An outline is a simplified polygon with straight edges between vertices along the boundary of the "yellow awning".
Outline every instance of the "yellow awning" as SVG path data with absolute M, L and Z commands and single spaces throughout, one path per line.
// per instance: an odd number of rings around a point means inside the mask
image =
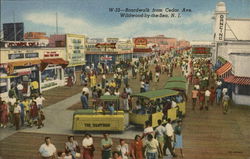
M 18 76 L 0 76 L 1 79 L 5 79 L 17 77 Z

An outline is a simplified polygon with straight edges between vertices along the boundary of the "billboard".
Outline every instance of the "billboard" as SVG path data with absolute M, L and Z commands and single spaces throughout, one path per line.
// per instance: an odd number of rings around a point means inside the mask
M 211 52 L 210 53 L 211 48 L 205 47 L 192 47 L 192 54 L 210 54 Z

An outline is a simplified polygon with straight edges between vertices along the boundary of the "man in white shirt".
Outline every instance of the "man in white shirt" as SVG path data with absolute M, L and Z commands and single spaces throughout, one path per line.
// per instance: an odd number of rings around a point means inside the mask
M 9 98 L 8 103 L 9 101 L 10 105 L 14 105 L 16 102 L 17 101 L 15 97 L 11 96 L 13 97 Z
M 145 92 L 145 88 L 144 90 L 145 86 L 144 88 L 145 84 L 144 81 L 141 81 L 140 88 L 140 93 Z
M 167 123 L 165 127 L 166 131 L 166 138 L 165 143 L 163 148 L 163 152 L 165 156 L 166 154 L 166 149 L 168 148 L 170 152 L 173 157 L 176 157 L 176 155 L 173 151 L 172 142 L 174 139 L 174 132 L 173 128 L 171 124 L 171 119 L 169 119 L 171 118 L 167 119 Z
M 225 87 L 222 89 L 222 93 L 224 97 L 227 93 L 228 91 L 228 88 Z
M 120 145 L 117 146 L 117 151 L 120 152 L 121 152 L 122 159 L 128 159 L 129 153 L 129 147 L 127 143 L 126 143 L 124 139 L 120 139 Z
M 21 81 L 17 86 L 18 94 L 18 98 L 21 100 L 23 100 L 23 92 L 22 92 L 24 88 L 22 84 L 21 85 Z
M 223 83 L 219 80 L 216 82 L 217 86 L 221 86 L 222 84 Z
M 42 109 L 43 107 L 43 102 L 45 99 L 46 98 L 42 97 L 42 94 L 38 94 L 40 95 L 36 98 L 36 102 L 38 109 Z
M 205 107 L 207 111 L 208 109 L 208 107 L 211 93 L 208 88 L 205 92 Z
M 14 106 L 14 112 L 13 110 L 15 124 L 16 128 L 16 130 L 19 130 L 19 127 L 20 123 L 19 125 L 20 119 L 21 108 L 18 103 L 15 103 Z
M 173 100 L 172 99 L 171 106 L 173 108 L 175 108 L 177 105 L 177 103 Z
M 163 154 L 164 139 L 164 137 L 166 130 L 164 126 L 162 126 L 162 120 L 158 120 L 158 126 L 155 130 L 155 132 L 156 138 L 159 144 L 160 154 L 161 157 Z
M 51 142 L 50 137 L 45 137 L 45 143 L 41 145 L 39 149 L 39 154 L 40 152 L 41 157 L 45 159 L 45 158 L 48 159 L 56 158 L 57 154 L 56 156 L 56 148 Z
M 142 138 L 146 137 L 148 134 L 154 134 L 154 131 L 152 125 L 151 127 L 151 123 L 149 120 L 145 122 L 145 127 L 143 133 Z
M 154 159 L 158 158 L 159 146 L 159 144 L 157 140 L 153 138 L 153 135 L 151 134 L 150 133 L 147 137 L 147 141 L 146 139 L 145 143 L 146 157 L 150 159 L 156 158 Z
M 89 98 L 90 91 L 88 87 L 87 88 L 87 84 L 85 84 L 82 90 L 82 92 L 85 92 L 86 97 Z

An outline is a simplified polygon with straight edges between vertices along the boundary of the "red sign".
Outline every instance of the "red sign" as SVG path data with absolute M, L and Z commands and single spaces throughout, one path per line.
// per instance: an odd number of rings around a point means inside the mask
M 152 49 L 150 48 L 135 48 L 134 47 L 133 52 L 137 52 L 148 53 L 152 53 Z
M 116 47 L 116 43 L 97 43 L 95 46 L 95 47 L 100 48 L 110 48 L 115 49 Z
M 44 52 L 44 57 L 58 57 L 60 55 L 56 52 L 46 52 L 45 54 Z
M 112 56 L 102 56 L 101 55 L 100 60 L 106 60 L 111 61 L 112 60 Z
M 192 50 L 192 54 L 210 54 L 211 52 L 210 53 L 210 48 L 204 47 L 193 47 Z
M 143 45 L 147 46 L 147 39 L 143 38 L 137 38 L 134 40 L 134 44 L 137 45 Z

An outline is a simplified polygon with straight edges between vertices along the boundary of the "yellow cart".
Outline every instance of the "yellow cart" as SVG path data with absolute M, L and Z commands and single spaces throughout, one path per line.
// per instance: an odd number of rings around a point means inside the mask
M 151 121 L 152 127 L 156 127 L 158 125 L 157 122 L 159 119 L 162 120 L 163 116 L 162 110 L 159 111 L 154 113 L 149 113 L 145 112 L 144 114 L 140 114 L 135 112 L 130 112 L 129 115 L 129 120 L 130 124 L 144 127 L 144 125 L 147 120 Z M 133 98 L 138 97 L 136 98 L 141 99 L 149 101 L 156 101 L 157 99 L 161 99 L 167 97 L 174 96 L 178 95 L 179 92 L 173 90 L 165 89 L 160 89 L 162 90 L 151 91 L 140 93 L 132 95 Z M 168 110 L 168 117 L 172 120 L 176 120 L 176 108 L 172 108 Z M 141 106 L 144 107 L 146 106 Z
M 89 109 L 85 110 L 76 110 L 73 116 L 73 123 L 72 127 L 73 131 L 124 131 L 124 121 L 125 123 L 124 117 L 124 113 L 123 111 L 119 111 L 112 115 L 108 112 L 96 111 L 92 109 Z
M 184 100 L 184 98 L 185 97 L 186 99 L 187 86 L 187 84 L 184 80 L 184 78 L 178 77 L 172 77 L 167 83 L 164 88 L 167 89 L 175 90 L 179 92 L 179 96 L 180 94 Z M 185 115 L 186 111 L 186 102 L 185 100 L 182 101 L 176 104 L 179 106 L 179 111 L 183 114 L 181 115 Z
M 116 104 L 115 106 L 115 110 L 113 114 L 111 114 L 111 112 L 104 109 L 100 110 L 90 109 L 84 109 L 76 110 L 73 115 L 73 119 L 72 130 L 75 131 L 116 131 L 120 132 L 124 131 L 125 119 L 124 112 L 122 111 L 116 111 L 119 106 L 119 97 L 113 96 L 102 96 L 100 99 L 102 104 L 105 109 L 106 105 L 112 103 Z

